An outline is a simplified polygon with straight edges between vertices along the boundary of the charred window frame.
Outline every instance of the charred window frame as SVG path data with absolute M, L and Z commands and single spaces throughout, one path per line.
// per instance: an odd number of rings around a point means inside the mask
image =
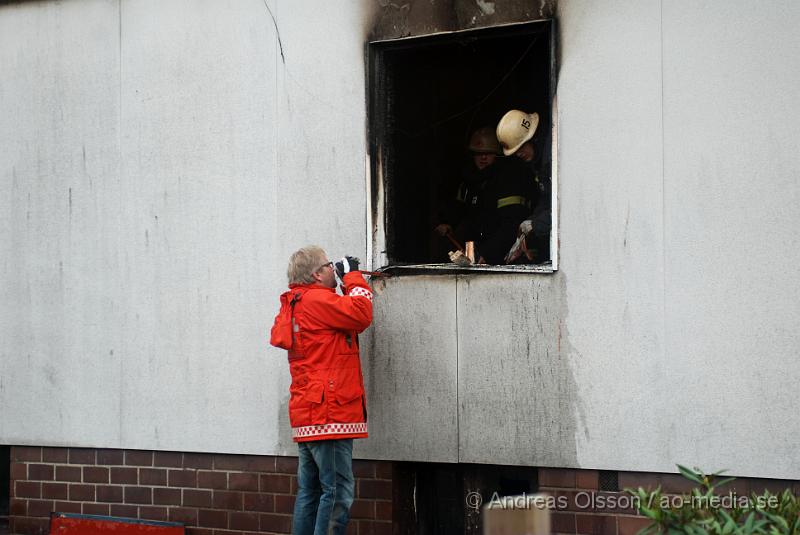
M 555 20 L 543 21 L 368 43 L 368 197 L 368 255 L 373 267 L 412 272 L 554 272 L 558 266 L 557 166 Z M 552 180 L 551 207 L 550 262 L 539 264 L 458 266 L 447 261 L 446 252 L 455 248 L 433 232 L 439 208 L 458 187 L 458 167 L 466 162 L 466 145 L 471 131 L 485 125 L 494 126 L 505 111 L 516 108 L 528 112 L 536 111 L 541 118 L 537 134 L 540 149 Z

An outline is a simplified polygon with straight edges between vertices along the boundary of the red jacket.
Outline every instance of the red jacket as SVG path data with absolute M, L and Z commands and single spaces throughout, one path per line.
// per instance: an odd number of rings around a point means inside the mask
M 270 343 L 277 345 L 276 327 L 291 320 L 292 310 L 291 301 L 295 299 L 293 314 L 293 332 L 288 358 L 292 382 L 290 387 L 289 416 L 295 442 L 319 440 L 367 437 L 367 412 L 357 335 L 368 327 L 372 320 L 372 292 L 360 272 L 356 271 L 345 274 L 343 281 L 345 285 L 343 296 L 338 295 L 334 289 L 315 284 L 290 285 L 290 290 L 281 295 L 281 310 L 275 320 Z

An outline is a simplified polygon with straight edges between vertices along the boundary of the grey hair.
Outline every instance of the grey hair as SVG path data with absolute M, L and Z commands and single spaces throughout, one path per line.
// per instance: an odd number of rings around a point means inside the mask
M 312 275 L 327 261 L 327 256 L 325 252 L 321 247 L 315 245 L 311 245 L 302 248 L 295 252 L 290 257 L 287 272 L 287 276 L 289 284 L 307 284 L 316 282 Z

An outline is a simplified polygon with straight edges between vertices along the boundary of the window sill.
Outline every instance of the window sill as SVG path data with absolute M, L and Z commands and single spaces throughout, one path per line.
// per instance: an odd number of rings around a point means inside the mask
M 503 273 L 534 274 L 532 273 L 545 274 L 550 274 L 555 273 L 551 262 L 543 264 L 527 265 L 482 265 L 460 266 L 452 263 L 432 264 L 397 264 L 381 267 L 378 271 L 383 272 L 387 272 L 397 276 L 406 275 L 415 275 L 426 274 L 430 275 L 459 274 L 480 274 Z

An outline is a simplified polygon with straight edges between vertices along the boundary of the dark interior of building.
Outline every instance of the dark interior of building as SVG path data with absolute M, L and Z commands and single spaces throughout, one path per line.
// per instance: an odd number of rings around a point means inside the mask
M 370 132 L 371 154 L 381 154 L 380 173 L 373 171 L 373 177 L 384 176 L 387 253 L 391 264 L 427 264 L 448 262 L 447 252 L 454 248 L 450 242 L 432 231 L 440 221 L 442 208 L 455 194 L 466 166 L 471 164 L 467 146 L 471 132 L 482 126 L 495 127 L 504 113 L 511 109 L 538 113 L 540 117 L 536 144 L 545 173 L 549 176 L 551 107 L 553 89 L 551 23 L 536 23 L 371 44 L 370 49 Z

